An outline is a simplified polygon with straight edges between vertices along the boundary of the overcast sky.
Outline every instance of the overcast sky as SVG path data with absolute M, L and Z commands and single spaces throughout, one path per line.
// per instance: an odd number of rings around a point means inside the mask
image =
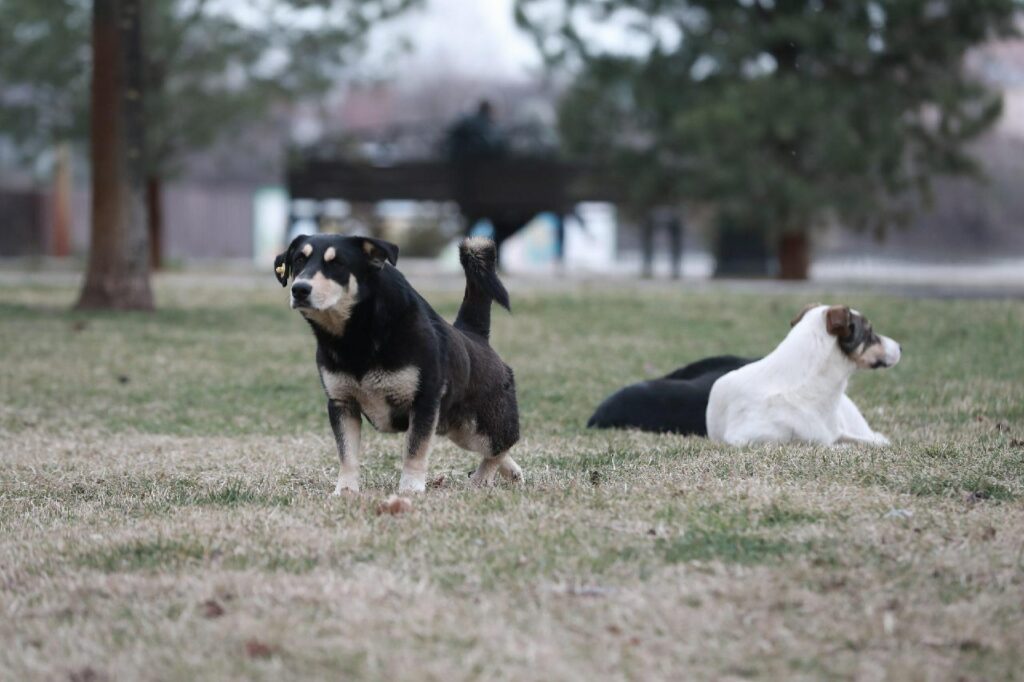
M 403 71 L 419 72 L 444 70 L 470 76 L 509 78 L 524 77 L 539 68 L 540 58 L 530 38 L 515 27 L 512 8 L 514 0 L 426 0 L 424 8 L 410 12 L 379 30 L 374 37 L 367 61 L 371 68 L 385 70 L 401 76 Z M 388 47 L 401 37 L 408 39 L 413 45 L 410 53 L 396 57 Z

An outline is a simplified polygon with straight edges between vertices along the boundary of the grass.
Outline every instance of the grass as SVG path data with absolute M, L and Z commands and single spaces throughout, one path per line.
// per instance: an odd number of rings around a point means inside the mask
M 619 288 L 566 285 L 559 294 L 513 292 L 515 316 L 495 315 L 494 343 L 518 374 L 524 439 L 514 451 L 528 478 L 523 486 L 473 490 L 464 479 L 475 460 L 446 442 L 435 446 L 431 474 L 444 480 L 400 516 L 377 515 L 377 506 L 397 485 L 400 438 L 367 432 L 363 495 L 330 499 L 337 464 L 312 359 L 313 341 L 270 277 L 203 282 L 174 274 L 158 280 L 159 311 L 149 316 L 69 313 L 75 290 L 39 277 L 31 287 L 0 284 L 0 679 L 278 679 L 282 678 L 561 679 L 753 678 L 758 679 L 1020 679 L 1024 664 L 1024 401 L 1024 303 L 1017 301 L 933 301 L 860 294 L 843 299 L 868 313 L 877 329 L 903 342 L 904 360 L 894 370 L 858 374 L 850 391 L 874 427 L 893 438 L 894 446 L 877 450 L 798 446 L 731 449 L 697 439 L 581 429 L 597 401 L 619 386 L 713 353 L 763 354 L 786 333 L 789 317 L 809 300 L 837 300 L 816 292 L 762 295 L 651 286 Z M 458 296 L 424 291 L 444 315 L 453 316 Z

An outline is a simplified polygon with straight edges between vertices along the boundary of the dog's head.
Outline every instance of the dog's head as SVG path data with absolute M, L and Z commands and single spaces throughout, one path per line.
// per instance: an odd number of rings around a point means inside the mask
M 876 334 L 870 322 L 864 315 L 848 306 L 828 306 L 817 304 L 812 304 L 805 307 L 790 324 L 794 327 L 810 314 L 811 324 L 821 324 L 825 332 L 835 338 L 839 349 L 861 369 L 871 369 L 891 367 L 899 362 L 901 355 L 901 345 L 890 338 Z
M 285 252 L 275 257 L 275 273 L 280 284 L 286 287 L 292 278 L 290 305 L 314 321 L 329 314 L 335 322 L 343 322 L 357 303 L 366 298 L 374 277 L 388 263 L 395 266 L 398 256 L 398 246 L 385 241 L 363 237 L 349 237 L 326 235 L 300 235 L 293 240 Z

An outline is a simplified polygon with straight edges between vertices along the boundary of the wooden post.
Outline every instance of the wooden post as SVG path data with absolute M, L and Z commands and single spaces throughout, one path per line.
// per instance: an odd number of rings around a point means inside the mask
M 779 278 L 785 280 L 804 280 L 808 279 L 810 260 L 810 241 L 806 232 L 790 232 L 782 235 L 778 242 Z

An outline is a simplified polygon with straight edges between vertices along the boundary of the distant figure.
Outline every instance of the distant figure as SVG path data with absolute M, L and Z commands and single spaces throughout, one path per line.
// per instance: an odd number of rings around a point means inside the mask
M 677 211 L 671 208 L 661 207 L 652 210 L 643 225 L 642 243 L 643 255 L 643 268 L 642 277 L 647 278 L 653 277 L 654 244 L 656 231 L 663 229 L 668 233 L 670 243 L 671 275 L 673 279 L 679 279 L 681 275 L 683 224 Z
M 499 251 L 504 240 L 534 216 L 526 215 L 517 210 L 496 210 L 492 202 L 483 201 L 480 195 L 477 179 L 482 165 L 504 158 L 508 155 L 508 146 L 504 135 L 496 124 L 493 105 L 487 100 L 481 100 L 475 112 L 459 118 L 447 131 L 444 143 L 444 153 L 453 170 L 454 197 L 465 219 L 467 237 L 478 222 L 485 219 L 493 226 L 493 238 Z
M 445 152 L 449 161 L 456 163 L 485 159 L 492 159 L 504 156 L 507 152 L 507 146 L 504 136 L 496 125 L 493 106 L 488 100 L 482 100 L 474 113 L 461 117 L 447 131 L 445 142 Z

